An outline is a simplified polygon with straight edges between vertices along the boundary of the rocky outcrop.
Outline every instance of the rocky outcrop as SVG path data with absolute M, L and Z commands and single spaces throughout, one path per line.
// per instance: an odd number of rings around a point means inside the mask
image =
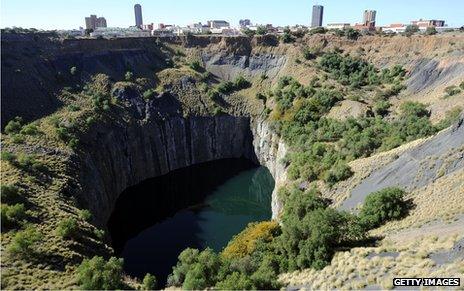
M 286 64 L 287 57 L 283 55 L 263 54 L 256 54 L 254 55 L 222 52 L 220 53 L 204 53 L 202 56 L 203 61 L 207 70 L 222 79 L 231 80 L 239 75 L 254 76 L 264 74 L 270 78 L 274 78 Z
M 464 167 L 464 115 L 463 113 L 457 123 L 450 128 L 441 132 L 434 136 L 407 150 L 397 157 L 397 159 L 374 171 L 351 191 L 351 196 L 342 203 L 340 209 L 347 210 L 356 208 L 358 204 L 362 203 L 368 194 L 382 189 L 388 187 L 400 187 L 410 192 L 432 183 L 436 180 L 443 176 L 452 174 Z
M 84 40 L 62 40 L 37 36 L 33 37 L 26 35 L 12 37 L 8 35 L 2 35 L 2 44 L 1 51 L 3 58 L 1 66 L 2 85 L 1 90 L 1 97 L 2 128 L 10 120 L 16 116 L 21 116 L 26 121 L 37 119 L 52 113 L 58 109 L 63 104 L 56 95 L 65 87 L 75 87 L 82 84 L 90 79 L 92 75 L 103 73 L 115 80 L 122 80 L 127 71 L 132 71 L 135 78 L 144 77 L 153 80 L 154 72 L 165 67 L 165 57 L 156 43 L 151 39 L 147 40 L 135 39 L 129 40 L 125 39 L 111 40 L 100 39 Z M 71 73 L 72 66 L 76 68 L 75 72 Z

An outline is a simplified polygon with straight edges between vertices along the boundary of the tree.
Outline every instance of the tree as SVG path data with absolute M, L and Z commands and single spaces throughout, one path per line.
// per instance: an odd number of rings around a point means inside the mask
M 396 188 L 386 188 L 370 194 L 366 198 L 363 206 L 360 212 L 359 217 L 361 222 L 368 230 L 379 226 L 388 221 L 401 218 L 406 214 L 408 208 L 404 198 L 405 193 L 402 189 Z
M 210 249 L 208 248 L 201 252 L 195 249 L 186 248 L 179 256 L 177 265 L 173 268 L 173 272 L 168 278 L 168 285 L 180 287 L 191 290 L 194 289 L 204 289 L 208 287 L 214 286 L 217 281 L 217 276 L 221 266 L 221 262 L 219 256 Z
M 221 290 L 250 290 L 254 289 L 253 282 L 245 275 L 239 272 L 234 272 L 231 274 L 227 275 L 225 279 L 221 281 L 216 284 L 216 289 Z
M 416 25 L 408 25 L 405 30 L 405 34 L 408 36 L 410 36 L 420 31 L 419 27 Z
M 294 40 L 293 36 L 289 33 L 285 32 L 282 36 L 281 38 L 283 43 L 290 43 L 294 42 Z
M 352 28 L 349 28 L 344 30 L 344 33 L 347 38 L 351 40 L 357 40 L 360 35 L 359 31 Z
M 312 29 L 308 32 L 312 35 L 315 34 L 325 34 L 327 31 L 328 30 L 323 27 L 317 27 Z
M 15 117 L 15 118 L 9 121 L 5 127 L 5 133 L 8 134 L 12 134 L 19 133 L 20 129 L 21 130 L 23 122 L 23 119 L 20 117 Z
M 263 35 L 267 34 L 267 28 L 264 26 L 258 26 L 256 32 L 257 35 Z
M 437 34 L 437 31 L 435 27 L 433 26 L 429 27 L 428 26 L 425 32 L 426 35 L 433 35 Z
M 244 28 L 243 30 L 242 28 L 242 33 L 249 37 L 253 37 L 256 33 L 257 32 L 248 28 Z
M 143 281 L 143 289 L 146 290 L 156 290 L 157 284 L 157 280 L 155 276 L 151 274 L 147 273 L 144 278 Z
M 109 261 L 105 261 L 102 257 L 96 256 L 91 259 L 85 259 L 77 269 L 77 280 L 81 288 L 87 290 L 114 290 L 122 287 L 123 259 L 119 259 L 112 256 Z

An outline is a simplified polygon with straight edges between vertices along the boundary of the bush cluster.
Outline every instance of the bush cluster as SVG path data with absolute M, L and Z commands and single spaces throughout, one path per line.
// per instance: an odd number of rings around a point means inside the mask
M 387 83 L 400 82 L 407 72 L 401 66 L 397 65 L 389 69 L 384 69 L 379 73 L 377 69 L 371 64 L 361 59 L 352 57 L 347 55 L 343 55 L 337 52 L 331 52 L 323 55 L 319 61 L 319 66 L 325 71 L 331 74 L 333 78 L 337 80 L 344 85 L 349 85 L 353 88 L 359 88 L 368 85 L 380 85 L 382 82 Z M 395 87 L 395 90 L 401 90 L 403 87 Z
M 16 228 L 22 225 L 26 217 L 26 213 L 24 204 L 20 203 L 18 203 L 13 205 L 1 204 L 1 225 L 2 229 L 7 229 L 5 230 Z
M 26 258 L 32 255 L 34 255 L 37 250 L 37 244 L 41 241 L 42 237 L 41 233 L 37 229 L 37 228 L 32 226 L 28 226 L 25 230 L 19 231 L 16 233 L 8 247 L 7 250 L 11 255 L 23 258 Z
M 380 226 L 386 222 L 391 220 L 395 220 L 404 217 L 408 210 L 408 206 L 404 199 L 405 192 L 401 189 L 397 188 L 386 188 L 373 193 L 372 193 L 367 196 L 363 206 L 359 214 L 360 222 L 368 229 L 372 229 Z
M 251 224 L 231 241 L 228 247 L 219 255 L 208 249 L 201 251 L 194 249 L 186 249 L 179 256 L 178 262 L 168 280 L 168 285 L 185 289 L 204 289 L 208 288 L 223 289 L 277 289 L 281 287 L 277 281 L 277 277 L 279 273 L 310 268 L 321 269 L 330 263 L 333 255 L 337 249 L 345 249 L 355 244 L 361 243 L 367 236 L 367 231 L 392 219 L 397 219 L 406 213 L 407 207 L 402 195 L 398 195 L 398 189 L 386 189 L 380 192 L 369 194 L 360 216 L 338 211 L 330 207 L 330 201 L 321 197 L 319 192 L 315 187 L 305 191 L 294 188 L 281 188 L 278 196 L 284 201 L 284 206 L 281 226 L 274 222 L 265 222 L 257 224 Z M 387 204 L 379 209 L 379 202 Z M 251 241 L 255 247 L 249 248 Z
M 122 278 L 123 272 L 123 260 L 113 257 L 106 261 L 103 257 L 96 256 L 91 259 L 85 259 L 77 269 L 77 280 L 83 290 L 112 290 L 121 289 L 123 286 Z
M 48 168 L 44 163 L 38 160 L 35 155 L 32 155 L 21 153 L 17 155 L 9 152 L 1 152 L 1 160 L 10 162 L 14 166 L 24 171 L 32 173 L 47 172 Z
M 60 221 L 56 230 L 56 234 L 64 238 L 68 239 L 75 238 L 78 236 L 79 232 L 79 227 L 76 219 L 72 218 L 68 218 Z
M 204 69 L 202 65 L 199 60 L 195 60 L 189 63 L 189 67 L 193 70 L 198 72 L 202 72 Z

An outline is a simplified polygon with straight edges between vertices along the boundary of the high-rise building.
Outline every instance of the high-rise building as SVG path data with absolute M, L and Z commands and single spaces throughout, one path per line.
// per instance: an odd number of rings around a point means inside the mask
M 135 6 L 134 4 L 135 20 L 135 24 L 136 26 L 141 28 L 143 24 L 142 15 L 142 9 L 140 4 L 136 4 Z
M 324 7 L 320 5 L 314 5 L 313 8 L 312 12 L 312 16 L 311 27 L 321 27 L 323 22 L 323 13 Z
M 85 19 L 86 29 L 90 29 L 95 30 L 96 28 L 103 27 L 107 27 L 107 23 L 105 18 L 103 17 L 98 17 L 98 19 L 96 15 L 90 15 L 90 17 L 85 17 Z
M 366 26 L 371 27 L 375 27 L 376 17 L 376 11 L 374 10 L 366 10 L 364 11 L 363 20 L 363 24 Z

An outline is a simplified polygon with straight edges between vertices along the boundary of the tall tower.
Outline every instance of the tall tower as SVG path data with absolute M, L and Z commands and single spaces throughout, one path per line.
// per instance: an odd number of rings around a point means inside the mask
M 363 20 L 363 24 L 366 26 L 370 26 L 375 27 L 376 17 L 376 11 L 374 10 L 366 10 L 364 11 Z
M 323 13 L 324 7 L 321 5 L 314 5 L 313 8 L 312 12 L 312 16 L 311 27 L 320 27 L 322 26 L 323 18 Z
M 140 28 L 141 28 L 143 23 L 142 16 L 142 9 L 140 4 L 136 4 L 135 6 L 134 4 L 135 20 L 135 25 Z

